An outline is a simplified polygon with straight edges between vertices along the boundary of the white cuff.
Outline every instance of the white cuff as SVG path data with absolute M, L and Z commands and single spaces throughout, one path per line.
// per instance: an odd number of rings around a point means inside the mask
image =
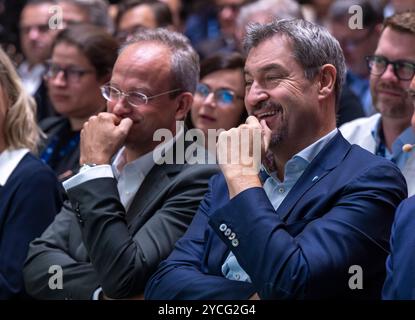
M 87 168 L 81 172 L 80 172 L 71 178 L 63 182 L 63 187 L 64 187 L 66 191 L 83 183 L 94 179 L 107 177 L 114 178 L 111 165 L 98 165 L 93 167 Z
M 101 287 L 100 287 L 94 291 L 92 298 L 92 300 L 100 300 L 99 297 L 100 293 L 103 291 Z

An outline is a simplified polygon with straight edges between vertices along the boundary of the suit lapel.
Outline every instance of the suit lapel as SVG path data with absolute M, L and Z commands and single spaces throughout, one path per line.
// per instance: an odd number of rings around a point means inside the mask
M 334 138 L 323 148 L 309 165 L 276 211 L 280 218 L 285 221 L 288 216 L 298 202 L 307 191 L 322 180 L 329 172 L 339 165 L 346 155 L 351 146 L 343 137 L 339 131 Z
M 134 198 L 127 212 L 126 218 L 128 225 L 136 217 L 142 215 L 147 208 L 149 208 L 151 203 L 163 193 L 165 189 L 169 187 L 171 177 L 175 175 L 181 171 L 183 164 L 178 164 L 175 163 L 171 164 L 160 164 L 162 165 L 155 164 L 145 178 Z M 175 141 L 172 148 L 167 151 L 172 152 L 174 161 L 175 161 L 176 149 L 177 145 Z M 190 142 L 185 141 L 184 144 L 185 149 L 189 146 Z M 183 136 L 186 134 L 186 128 Z

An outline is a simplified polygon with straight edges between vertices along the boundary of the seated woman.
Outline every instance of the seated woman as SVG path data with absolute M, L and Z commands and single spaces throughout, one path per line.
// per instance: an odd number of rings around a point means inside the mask
M 25 298 L 22 270 L 29 244 L 34 238 L 39 236 L 53 220 L 55 215 L 61 208 L 60 185 L 51 169 L 45 165 L 31 153 L 35 151 L 38 142 L 40 131 L 36 124 L 34 100 L 25 92 L 14 68 L 4 51 L 0 49 L 0 299 Z
M 61 181 L 75 174 L 79 168 L 79 141 L 80 131 L 84 123 L 89 117 L 105 110 L 107 104 L 101 94 L 100 87 L 108 81 L 117 56 L 118 45 L 115 39 L 101 28 L 89 25 L 74 25 L 60 32 L 54 42 L 52 48 L 52 55 L 47 64 L 47 70 L 45 76 L 47 83 L 49 96 L 55 109 L 62 117 L 47 118 L 39 124 L 47 135 L 47 139 L 42 143 L 40 157 L 46 163 L 55 171 Z
M 228 130 L 233 127 L 236 127 L 245 122 L 247 114 L 244 104 L 245 84 L 243 71 L 244 65 L 244 60 L 240 53 L 218 53 L 206 59 L 201 62 L 200 80 L 195 93 L 194 100 L 191 110 L 186 120 L 187 127 L 200 129 L 205 134 L 205 146 L 210 150 L 211 147 L 215 148 L 215 144 L 207 144 L 208 138 L 208 129 L 221 129 Z

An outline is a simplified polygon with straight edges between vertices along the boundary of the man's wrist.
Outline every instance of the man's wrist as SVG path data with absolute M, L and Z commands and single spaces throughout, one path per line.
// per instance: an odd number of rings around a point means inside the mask
M 231 179 L 229 179 L 225 177 L 227 184 L 229 192 L 230 198 L 234 197 L 240 193 L 250 188 L 257 187 L 262 187 L 262 185 L 258 175 L 240 175 L 242 176 L 235 177 Z

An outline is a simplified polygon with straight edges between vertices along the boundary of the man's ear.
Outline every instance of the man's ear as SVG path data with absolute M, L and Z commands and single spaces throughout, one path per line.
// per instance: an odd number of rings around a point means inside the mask
M 178 120 L 184 120 L 186 116 L 190 109 L 193 102 L 193 95 L 189 92 L 183 92 L 177 97 L 176 98 L 176 115 L 175 119 Z
M 319 100 L 323 100 L 330 96 L 334 91 L 335 89 L 335 85 L 337 73 L 336 69 L 333 65 L 329 64 L 326 64 L 321 67 L 319 75 L 319 81 L 318 92 Z

